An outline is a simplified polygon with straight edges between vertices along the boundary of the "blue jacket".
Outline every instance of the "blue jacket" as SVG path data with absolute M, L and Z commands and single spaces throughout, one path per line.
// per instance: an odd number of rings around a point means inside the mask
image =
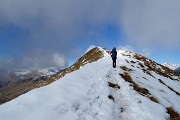
M 112 52 L 111 50 L 111 56 L 112 58 L 116 58 L 117 57 L 117 53 L 116 49 L 113 48 Z

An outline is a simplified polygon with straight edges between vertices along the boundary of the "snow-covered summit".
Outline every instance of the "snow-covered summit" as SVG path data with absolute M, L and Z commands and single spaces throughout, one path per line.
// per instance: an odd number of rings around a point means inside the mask
M 176 68 L 180 67 L 180 64 L 173 64 L 168 62 L 166 63 L 161 64 L 173 70 L 178 69 Z
M 57 80 L 47 86 L 36 89 L 22 95 L 11 101 L 4 104 L 0 105 L 0 119 L 7 120 L 57 120 L 129 120 L 156 120 L 179 119 L 180 109 L 179 100 L 180 102 L 180 77 L 175 75 L 172 70 L 138 54 L 124 51 L 118 51 L 117 64 L 117 68 L 112 68 L 112 61 L 108 50 L 103 48 L 95 47 L 78 60 L 76 63 L 55 77 L 59 80 Z

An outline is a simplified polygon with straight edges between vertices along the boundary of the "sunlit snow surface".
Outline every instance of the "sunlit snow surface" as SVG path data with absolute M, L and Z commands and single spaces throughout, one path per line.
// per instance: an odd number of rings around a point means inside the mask
M 126 51 L 118 51 L 117 67 L 112 69 L 112 61 L 108 53 L 104 52 L 105 53 L 105 57 L 95 62 L 86 65 L 79 70 L 71 73 L 47 86 L 35 89 L 11 101 L 4 104 L 0 105 L 0 120 L 165 120 L 170 116 L 166 112 L 166 107 L 172 106 L 176 111 L 180 113 L 180 97 L 166 87 L 157 80 L 158 78 L 163 80 L 167 84 L 173 88 L 178 92 L 180 92 L 180 83 L 168 79 L 158 75 L 156 73 L 152 73 L 155 77 L 148 76 L 136 67 L 136 62 L 133 68 L 135 71 L 130 74 L 134 81 L 140 86 L 147 88 L 153 96 L 156 96 L 160 103 L 159 104 L 151 101 L 150 99 L 146 97 L 141 95 L 132 88 L 119 74 L 124 72 L 119 66 L 126 66 L 130 68 L 133 67 L 127 63 L 125 59 L 130 60 L 134 59 L 127 56 L 121 56 Z M 108 86 L 108 82 L 117 83 L 120 87 L 120 89 L 113 89 Z M 114 101 L 108 98 L 108 95 L 112 95 L 114 97 Z M 148 80 L 137 79 L 136 76 L 140 77 L 138 78 L 146 77 Z M 164 92 L 159 91 L 163 90 Z

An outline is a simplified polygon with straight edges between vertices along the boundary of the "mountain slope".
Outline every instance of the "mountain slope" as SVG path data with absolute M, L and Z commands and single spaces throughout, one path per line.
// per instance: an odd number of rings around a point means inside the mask
M 60 73 L 63 69 L 49 68 L 48 69 L 32 70 L 24 70 L 17 72 L 11 71 L 7 71 L 5 74 L 4 72 L 4 76 L 6 75 L 6 77 L 5 77 L 1 76 L 0 85 L 0 104 L 4 103 L 13 99 L 19 96 L 20 95 L 25 93 L 35 88 L 40 87 L 44 85 L 44 83 L 48 82 L 49 80 L 50 79 Z M 1 73 L 2 74 L 3 74 L 2 70 Z M 8 72 L 8 74 L 6 73 Z
M 146 120 L 144 119 L 152 120 L 159 119 L 157 120 L 175 119 L 179 120 L 180 107 L 179 103 L 180 99 L 179 95 L 180 91 L 180 80 L 179 76 L 174 75 L 171 70 L 144 57 L 133 53 L 122 51 L 118 51 L 117 65 L 116 69 L 112 68 L 112 61 L 106 50 L 99 47 L 94 49 L 90 55 L 95 55 L 90 57 L 88 55 L 78 60 L 78 62 L 58 76 L 60 79 L 46 86 L 31 91 L 7 103 L 0 105 L 0 119 L 7 120 L 57 120 L 120 120 L 118 119 L 127 120 Z M 88 59 L 93 58 L 92 63 Z
M 104 53 L 102 52 L 103 50 L 106 54 L 106 50 L 103 48 L 97 48 L 97 47 L 91 50 L 78 60 L 77 61 L 76 63 L 62 71 L 56 72 L 58 73 L 49 75 L 51 73 L 44 70 L 40 70 L 25 72 L 25 74 L 24 74 L 21 72 L 16 74 L 23 76 L 23 80 L 19 80 L 23 82 L 20 82 L 20 84 L 12 84 L 9 86 L 2 88 L 0 88 L 0 104 L 4 103 L 13 99 L 33 89 L 45 86 L 53 82 L 66 75 L 67 74 L 79 69 L 88 63 L 94 62 L 103 57 Z M 44 73 L 48 75 L 45 76 L 43 75 Z M 1 82 L 0 84 L 1 86 Z M 14 82 L 14 79 L 13 80 Z

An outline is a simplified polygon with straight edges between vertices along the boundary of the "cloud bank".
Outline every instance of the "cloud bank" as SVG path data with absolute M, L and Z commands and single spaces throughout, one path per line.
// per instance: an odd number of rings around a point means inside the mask
M 180 33 L 179 35 L 180 27 L 180 0 L 153 0 L 149 1 L 139 0 L 135 1 L 129 0 L 92 0 L 88 1 L 78 0 L 12 0 L 0 0 L 0 31 L 6 33 L 12 28 L 15 28 L 15 33 L 19 34 L 20 38 L 8 41 L 1 39 L 1 41 L 9 44 L 14 50 L 18 49 L 20 51 L 18 56 L 12 55 L 9 63 L 5 62 L 5 60 L 1 60 L 1 66 L 9 65 L 14 68 L 44 67 L 51 66 L 58 66 L 63 67 L 67 65 L 67 58 L 80 56 L 82 52 L 77 49 L 81 46 L 91 44 L 91 40 L 96 36 L 104 36 L 102 31 L 105 26 L 110 25 L 116 26 L 121 30 L 124 37 L 124 42 L 130 45 L 135 49 L 141 48 L 154 49 L 172 49 L 180 47 Z M 144 51 L 145 54 L 150 54 L 146 51 Z M 112 42 L 113 41 L 109 41 L 105 43 Z
M 128 45 L 124 46 L 120 46 L 116 49 L 128 51 L 131 52 L 135 52 L 134 48 L 131 46 Z
M 127 2 L 124 2 L 123 9 L 124 11 L 121 18 L 121 25 L 122 25 L 128 40 L 131 43 L 133 43 L 141 47 L 143 46 L 146 47 L 159 49 L 170 49 L 179 48 L 180 46 L 180 33 L 179 35 L 180 27 L 180 22 L 179 24 L 180 16 L 180 1 L 178 0 L 168 1 L 170 0 L 151 0 L 145 1 L 141 0 L 135 1 L 131 1 L 127 0 Z

